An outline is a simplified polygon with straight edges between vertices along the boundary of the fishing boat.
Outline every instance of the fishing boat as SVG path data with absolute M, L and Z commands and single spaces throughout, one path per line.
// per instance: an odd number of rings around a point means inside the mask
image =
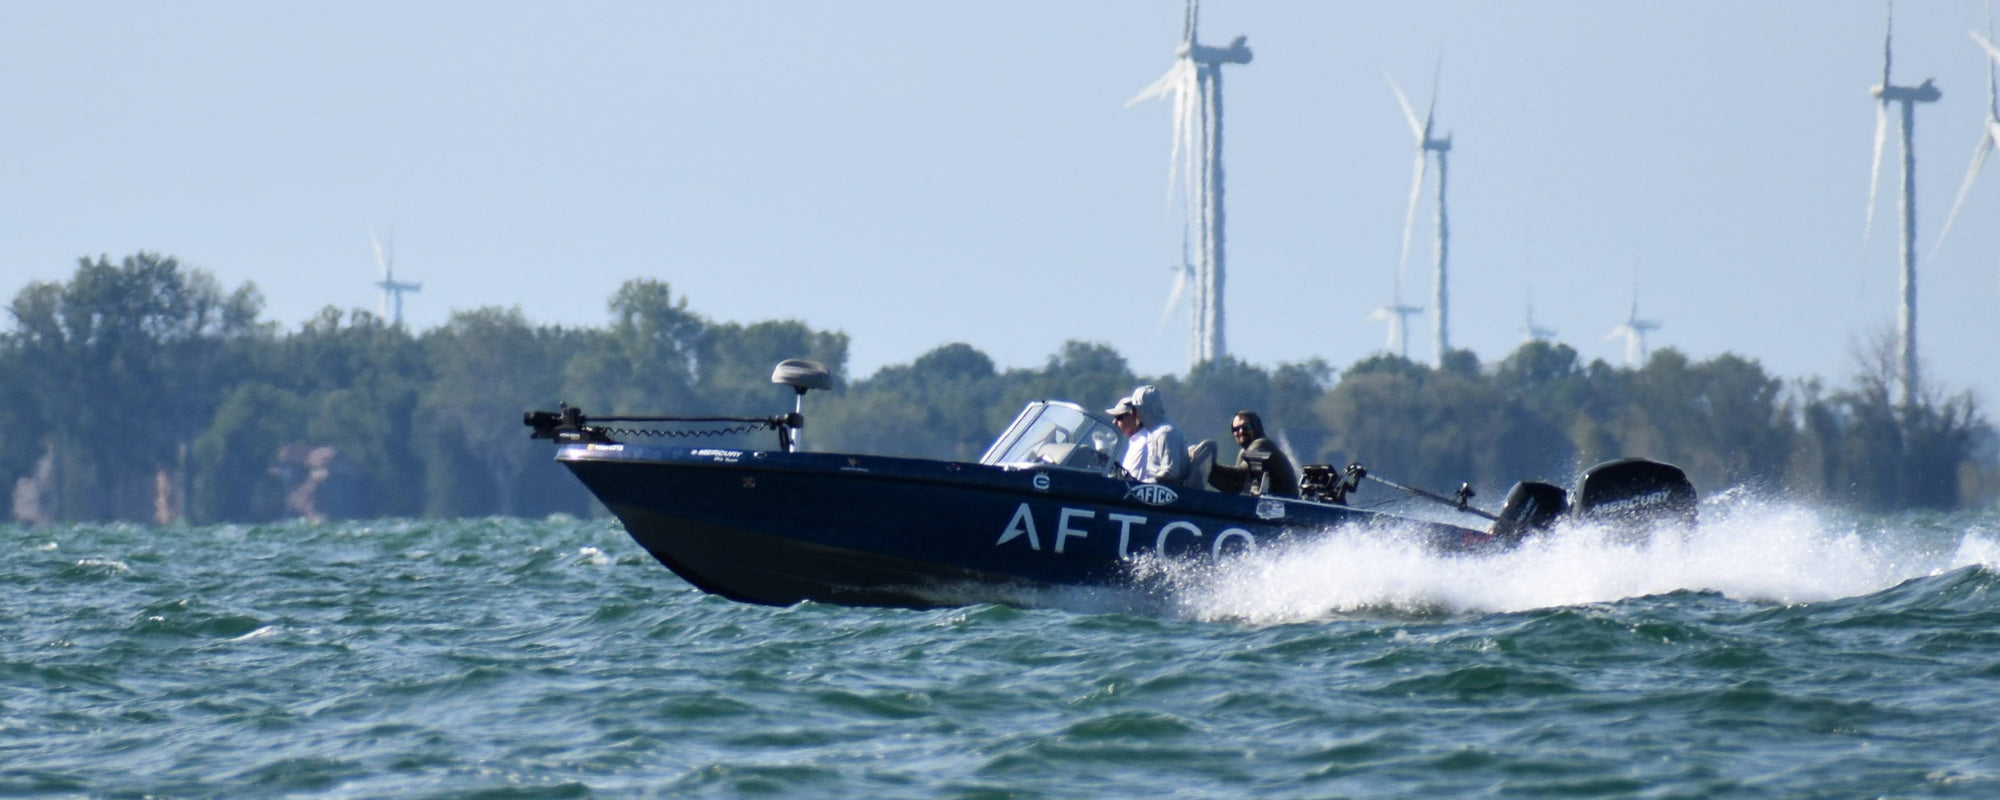
M 771 380 L 796 390 L 793 412 L 769 417 L 590 417 L 572 406 L 524 414 L 533 436 L 557 442 L 557 456 L 654 558 L 695 587 L 733 600 L 781 606 L 806 601 L 847 605 L 923 608 L 984 603 L 1034 605 L 1051 590 L 1131 587 L 1140 563 L 1161 560 L 1213 561 L 1331 534 L 1407 536 L 1439 552 L 1473 555 L 1505 549 L 1568 518 L 1607 519 L 1630 525 L 1693 524 L 1695 490 L 1678 467 L 1654 461 L 1627 458 L 1585 470 L 1574 492 L 1540 481 L 1517 482 L 1497 514 L 1472 507 L 1469 486 L 1447 496 L 1382 480 L 1360 465 L 1309 465 L 1301 469 L 1301 497 L 1261 495 L 1254 470 L 1248 494 L 1223 493 L 1205 485 L 1208 462 L 1198 462 L 1189 481 L 1177 484 L 1136 481 L 1119 467 L 1126 440 L 1107 415 L 1072 402 L 1047 399 L 1028 403 L 976 462 L 811 451 L 799 446 L 806 393 L 832 386 L 824 366 L 794 358 L 778 364 Z M 1363 481 L 1376 482 L 1475 516 L 1482 525 L 1459 525 L 1347 504 L 1348 495 Z M 778 446 L 772 450 L 653 444 L 660 431 L 642 425 L 710 425 L 729 432 L 774 431 Z

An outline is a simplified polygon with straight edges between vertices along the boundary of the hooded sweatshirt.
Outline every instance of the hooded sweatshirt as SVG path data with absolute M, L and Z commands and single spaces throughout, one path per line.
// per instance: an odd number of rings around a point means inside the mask
M 1139 480 L 1155 483 L 1180 484 L 1186 479 L 1190 466 L 1184 437 L 1167 414 L 1163 398 L 1153 385 L 1144 385 L 1135 390 L 1128 401 L 1138 413 L 1143 427 L 1131 437 L 1123 463 L 1126 471 Z

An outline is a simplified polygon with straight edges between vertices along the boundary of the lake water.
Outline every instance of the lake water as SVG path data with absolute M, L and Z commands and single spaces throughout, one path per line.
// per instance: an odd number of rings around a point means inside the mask
M 1076 596 L 1045 610 L 983 606 L 931 611 L 742 605 L 699 593 L 644 555 L 615 522 L 598 519 L 407 521 L 195 527 L 100 526 L 0 527 L 0 797 L 698 797 L 857 798 L 1636 797 L 2000 797 L 2000 514 L 1859 518 L 1724 499 L 1694 535 L 1635 547 L 1581 529 L 1488 559 L 1443 559 L 1393 543 L 1348 536 L 1170 579 L 1146 598 Z

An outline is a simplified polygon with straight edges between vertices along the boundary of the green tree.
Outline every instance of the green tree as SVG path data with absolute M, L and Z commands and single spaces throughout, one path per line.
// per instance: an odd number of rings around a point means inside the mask
M 406 331 L 365 310 L 340 311 L 329 306 L 274 348 L 277 368 L 272 370 L 273 380 L 306 398 L 310 411 L 277 445 L 332 446 L 338 451 L 336 479 L 323 486 L 316 501 L 320 511 L 338 517 L 413 516 L 424 511 L 424 467 L 415 446 L 419 395 L 431 378 L 430 363 L 420 342 Z
M 789 411 L 793 398 L 791 389 L 773 384 L 770 378 L 775 364 L 788 358 L 804 358 L 820 362 L 828 368 L 837 390 L 843 384 L 849 339 L 845 333 L 816 331 L 795 319 L 749 324 L 726 323 L 711 325 L 698 342 L 698 395 L 709 412 L 733 415 L 761 416 Z
M 1504 392 L 1476 369 L 1431 370 L 1396 356 L 1374 356 L 1352 365 L 1316 408 L 1329 430 L 1327 447 L 1312 460 L 1339 464 L 1356 460 L 1404 484 L 1439 489 L 1471 481 L 1483 494 L 1501 491 L 1515 479 L 1554 479 L 1567 471 L 1572 452 L 1562 431 Z
M 856 382 L 837 398 L 826 401 L 814 441 L 832 449 L 967 461 L 976 460 L 998 430 L 993 421 L 1000 377 L 990 357 L 964 343 L 951 343 L 922 354 L 909 364 L 884 367 L 866 380 Z
M 284 503 L 290 486 L 275 457 L 284 443 L 293 442 L 311 414 L 309 401 L 294 392 L 258 382 L 238 384 L 218 408 L 210 425 L 196 440 L 192 449 L 193 475 L 188 513 L 192 520 L 206 522 L 230 520 L 262 521 L 292 516 Z
M 521 499 L 547 491 L 560 473 L 544 443 L 530 440 L 519 426 L 521 415 L 559 392 L 563 335 L 560 329 L 531 328 L 518 308 L 488 307 L 454 312 L 446 324 L 421 337 L 434 374 L 418 406 L 427 472 L 427 516 L 463 516 L 494 513 L 511 516 L 521 508 Z
M 1128 396 L 1141 381 L 1134 376 L 1124 358 L 1110 345 L 1072 340 L 1064 343 L 1058 353 L 1051 356 L 1040 370 L 1011 370 L 1007 372 L 998 425 L 1009 421 L 1028 402 L 1044 399 L 1060 399 L 1078 403 L 1088 408 L 1106 409 L 1119 398 Z
M 182 269 L 177 260 L 142 251 L 113 265 L 107 258 L 83 259 L 68 284 L 34 283 L 18 294 L 11 307 L 17 328 L 10 337 L 24 371 L 37 376 L 33 400 L 56 458 L 55 506 L 60 516 L 71 519 L 150 519 L 154 514 L 157 475 L 165 474 L 185 485 L 187 448 L 204 429 L 232 379 L 232 341 L 264 332 L 255 323 L 262 298 L 249 283 L 227 296 L 206 272 Z
M 676 298 L 667 283 L 643 278 L 625 282 L 608 302 L 613 321 L 608 332 L 578 331 L 574 341 L 575 353 L 564 365 L 560 396 L 542 397 L 541 404 L 561 399 L 595 414 L 659 414 L 669 410 L 688 411 L 699 406 L 701 399 L 694 385 L 698 344 L 708 324 L 688 309 L 686 297 Z
M 1263 370 L 1233 357 L 1226 357 L 1201 363 L 1190 369 L 1184 381 L 1164 376 L 1158 382 L 1168 406 L 1169 414 L 1190 444 L 1212 439 L 1218 447 L 1217 462 L 1227 464 L 1235 460 L 1238 449 L 1227 429 L 1236 411 L 1248 409 L 1268 418 L 1272 393 L 1271 376 Z

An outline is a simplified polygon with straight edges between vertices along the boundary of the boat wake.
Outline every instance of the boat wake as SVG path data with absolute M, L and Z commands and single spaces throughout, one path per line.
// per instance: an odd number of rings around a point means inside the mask
M 1442 555 L 1427 550 L 1410 537 L 1383 536 L 1381 530 L 1349 530 L 1208 565 L 1156 562 L 1141 567 L 1169 614 L 1197 619 L 1273 624 L 1348 616 L 1434 616 L 1507 612 L 1596 603 L 1682 591 L 1713 592 L 1739 601 L 1785 605 L 1867 595 L 1906 581 L 1969 566 L 2000 573 L 2000 531 L 1977 525 L 1928 525 L 1915 522 L 1872 528 L 1828 512 L 1727 499 L 1703 506 L 1703 523 L 1694 530 L 1660 531 L 1644 541 L 1627 541 L 1618 529 L 1590 526 L 1561 527 L 1510 551 L 1484 556 Z

